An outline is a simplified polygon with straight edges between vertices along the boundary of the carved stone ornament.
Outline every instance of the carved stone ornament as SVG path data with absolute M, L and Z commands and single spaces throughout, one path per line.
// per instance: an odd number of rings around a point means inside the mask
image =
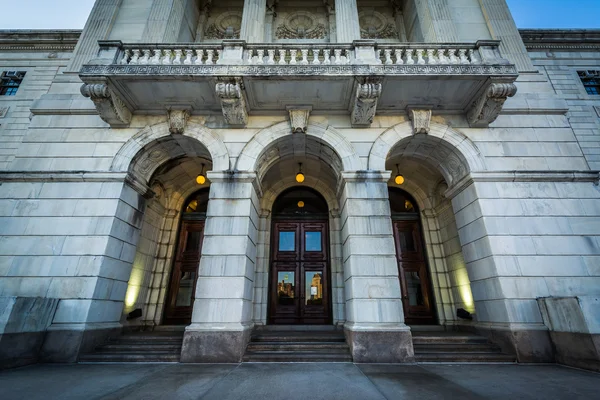
M 359 14 L 359 20 L 361 35 L 361 39 L 398 39 L 398 32 L 394 23 L 388 21 L 387 17 L 381 13 L 374 11 L 361 11 Z
M 290 14 L 281 25 L 278 26 L 275 34 L 277 39 L 324 39 L 326 36 L 326 30 L 325 25 L 318 20 L 312 13 L 305 11 L 298 11 Z
M 190 115 L 188 110 L 171 110 L 168 112 L 169 122 L 169 130 L 171 134 L 183 134 L 188 120 Z
M 313 107 L 288 107 L 290 118 L 292 133 L 306 133 L 309 117 Z
M 351 115 L 351 122 L 353 127 L 368 127 L 372 124 L 376 111 L 379 97 L 380 97 L 382 89 L 382 85 L 379 79 L 369 79 L 363 83 L 359 83 L 358 85 L 356 97 L 353 109 Z
M 204 37 L 206 39 L 239 39 L 241 30 L 242 17 L 242 13 L 234 11 L 227 11 L 218 16 L 213 23 L 209 25 L 206 29 Z
M 243 85 L 240 77 L 218 82 L 216 86 L 216 94 L 219 99 L 220 97 L 224 118 L 229 125 L 240 126 L 245 126 L 247 122 L 248 116 L 243 91 Z
M 102 83 L 100 84 L 83 84 L 80 90 L 83 96 L 89 98 L 93 101 L 102 120 L 103 120 L 113 127 L 126 127 L 130 123 L 132 115 L 131 112 L 120 98 L 111 91 L 107 84 Z
M 432 110 L 420 109 L 409 109 L 409 117 L 413 124 L 413 130 L 414 134 L 428 134 L 430 130 L 430 125 L 432 114 Z
M 5 118 L 10 108 L 11 107 L 8 106 L 4 107 L 0 107 L 0 118 Z
M 486 127 L 497 119 L 507 98 L 512 97 L 517 93 L 517 87 L 512 83 L 492 83 L 485 91 L 483 95 L 474 102 L 467 115 L 468 120 L 471 127 Z

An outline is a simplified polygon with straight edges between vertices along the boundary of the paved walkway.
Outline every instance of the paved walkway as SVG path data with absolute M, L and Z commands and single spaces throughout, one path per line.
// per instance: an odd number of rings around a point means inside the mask
M 227 400 L 237 399 L 290 400 L 300 399 L 323 400 L 417 399 L 421 400 L 438 399 L 509 399 L 513 400 L 534 399 L 598 399 L 600 390 L 600 374 L 555 366 L 479 365 L 358 365 L 350 364 L 257 364 L 247 363 L 238 365 L 131 364 L 109 365 L 40 365 L 0 372 L 0 399 L 62 399 L 204 399 Z

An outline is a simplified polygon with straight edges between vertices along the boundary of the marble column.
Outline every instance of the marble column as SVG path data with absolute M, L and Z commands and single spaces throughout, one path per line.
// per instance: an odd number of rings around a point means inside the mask
M 67 72 L 78 72 L 81 68 L 81 66 L 96 56 L 99 49 L 98 40 L 107 39 L 122 2 L 122 0 L 97 0 L 90 14 L 74 52 L 70 62 L 67 67 Z
M 346 312 L 345 332 L 355 362 L 364 363 L 389 363 L 413 361 L 414 355 L 410 329 L 405 325 L 401 297 L 401 293 L 389 205 L 387 182 L 390 177 L 390 172 L 369 171 L 371 172 L 342 172 L 344 181 L 340 202 L 342 204 L 341 217 L 344 269 Z
M 361 39 L 357 5 L 356 0 L 335 0 L 336 29 L 337 41 L 339 43 L 350 43 L 355 40 Z
M 252 317 L 253 299 L 259 218 L 257 210 L 259 202 L 254 185 L 256 175 L 252 173 L 239 173 L 234 176 L 221 172 L 208 173 L 208 178 L 211 182 L 209 202 L 197 284 L 191 325 L 187 327 L 184 336 L 181 362 L 227 363 L 240 362 L 247 346 L 253 326 Z
M 245 40 L 249 43 L 260 43 L 264 42 L 264 35 L 266 11 L 266 6 L 267 0 L 244 0 L 244 6 L 242 20 L 240 39 Z
M 154 0 L 151 7 L 149 17 L 143 35 L 142 41 L 148 43 L 173 43 L 178 41 L 186 7 L 186 0 Z

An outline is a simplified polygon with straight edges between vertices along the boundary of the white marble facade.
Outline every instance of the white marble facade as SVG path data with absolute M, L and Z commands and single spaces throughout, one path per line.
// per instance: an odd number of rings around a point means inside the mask
M 404 321 L 388 198 L 397 164 L 407 182 L 401 187 L 415 198 L 419 207 L 438 324 L 474 328 L 516 352 L 520 361 L 549 361 L 552 347 L 537 298 L 600 296 L 600 97 L 586 94 L 576 71 L 600 69 L 600 55 L 593 46 L 533 43 L 534 31 L 519 35 L 503 0 L 314 1 L 305 11 L 301 1 L 274 1 L 98 0 L 83 32 L 28 33 L 0 32 L 0 71 L 26 71 L 26 76 L 16 96 L 0 96 L 0 162 L 0 296 L 59 299 L 48 331 L 57 333 L 45 348 L 45 358 L 55 361 L 61 334 L 111 331 L 130 325 L 160 326 L 184 199 L 200 188 L 194 180 L 202 163 L 209 167 L 210 199 L 192 321 L 187 332 L 246 332 L 267 321 L 271 207 L 279 194 L 293 185 L 298 161 L 305 165 L 306 185 L 322 194 L 329 206 L 333 323 L 355 332 L 410 332 Z M 304 132 L 292 133 L 288 112 L 262 112 L 249 103 L 244 125 L 233 124 L 219 104 L 204 113 L 196 107 L 175 134 L 167 111 L 188 109 L 177 97 L 159 105 L 162 110 L 144 114 L 134 109 L 128 123 L 113 128 L 99 116 L 97 98 L 82 97 L 79 69 L 98 55 L 97 40 L 119 40 L 125 43 L 219 43 L 224 39 L 241 39 L 251 43 L 347 43 L 367 37 L 376 41 L 378 33 L 385 44 L 407 42 L 454 43 L 501 39 L 500 54 L 518 69 L 517 94 L 507 99 L 493 123 L 478 126 L 464 112 L 439 110 L 431 97 L 432 118 L 423 126 L 408 109 L 375 112 L 369 122 L 358 127 L 349 111 L 311 112 Z M 383 33 L 366 25 L 383 17 L 391 27 Z M 456 308 L 464 308 L 476 315 L 473 322 L 457 319 Z M 141 307 L 144 316 L 132 323 L 125 320 L 127 312 Z M 64 359 L 75 360 L 83 344 Z M 235 98 L 221 97 L 222 104 Z

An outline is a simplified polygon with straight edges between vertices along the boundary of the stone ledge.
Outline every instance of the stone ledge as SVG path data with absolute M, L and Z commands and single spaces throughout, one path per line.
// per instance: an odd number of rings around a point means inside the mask
M 237 363 L 241 362 L 251 335 L 251 329 L 239 331 L 200 331 L 186 330 L 183 341 L 181 356 L 181 363 Z
M 410 363 L 414 362 L 414 354 L 411 331 L 407 330 L 383 331 L 355 331 L 345 328 L 346 341 L 350 347 L 354 363 Z

